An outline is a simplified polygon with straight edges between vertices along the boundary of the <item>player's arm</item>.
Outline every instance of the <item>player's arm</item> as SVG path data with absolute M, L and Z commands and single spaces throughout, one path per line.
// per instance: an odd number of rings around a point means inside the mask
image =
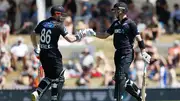
M 145 49 L 145 45 L 143 40 L 137 29 L 137 27 L 135 23 L 133 22 L 130 23 L 130 27 L 131 29 L 129 30 L 132 30 L 133 37 L 134 35 L 138 43 L 138 45 L 141 51 L 142 56 L 145 62 L 146 61 L 148 63 L 150 63 L 151 56 L 147 53 Z
M 34 48 L 38 48 L 39 46 L 40 35 L 34 32 L 33 32 L 30 37 L 31 37 L 31 41 L 33 45 Z
M 32 43 L 34 48 L 34 52 L 37 58 L 39 58 L 40 48 L 39 43 L 40 45 L 40 36 L 41 28 L 39 23 L 34 30 L 32 34 L 31 32 L 30 39 L 31 37 L 31 41 Z
M 102 39 L 104 39 L 108 38 L 111 34 L 107 33 L 108 32 L 103 33 L 97 32 L 95 37 Z
M 136 40 L 138 43 L 139 49 L 140 47 L 141 52 L 145 52 L 145 45 L 143 40 L 141 36 L 140 35 L 139 33 L 137 36 L 136 34 Z
M 81 31 L 76 32 L 76 34 L 74 35 L 70 33 L 69 34 L 65 26 L 60 26 L 60 30 L 59 30 L 61 34 L 68 42 L 72 43 L 78 41 L 80 41 L 85 35 L 85 34 L 84 30 L 79 30 Z
M 107 31 L 103 33 L 99 32 L 94 32 L 93 29 L 87 29 L 86 34 L 88 34 L 90 36 L 94 36 L 101 39 L 105 39 L 112 35 L 113 33 L 114 35 L 114 27 L 115 21 L 107 30 Z
M 136 39 L 138 43 L 138 45 L 141 51 L 142 56 L 145 62 L 146 61 L 148 63 L 150 63 L 151 56 L 146 52 L 145 47 L 144 41 L 142 39 L 140 35 L 136 35 Z
M 68 34 L 63 37 L 69 42 L 72 43 L 77 41 L 81 39 L 82 38 L 77 36 L 77 35 Z

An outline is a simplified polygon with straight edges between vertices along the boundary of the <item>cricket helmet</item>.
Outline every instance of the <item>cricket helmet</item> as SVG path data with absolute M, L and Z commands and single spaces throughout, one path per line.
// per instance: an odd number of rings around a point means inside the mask
M 117 10 L 119 13 L 125 13 L 125 15 L 128 11 L 128 7 L 126 3 L 122 2 L 119 2 L 115 4 L 111 10 L 114 12 Z
M 56 15 L 58 17 L 58 21 L 65 21 L 63 20 L 67 17 L 67 13 L 66 13 L 64 8 L 62 7 L 64 6 L 58 5 L 54 5 L 56 6 L 52 6 L 51 11 L 50 9 L 51 15 Z

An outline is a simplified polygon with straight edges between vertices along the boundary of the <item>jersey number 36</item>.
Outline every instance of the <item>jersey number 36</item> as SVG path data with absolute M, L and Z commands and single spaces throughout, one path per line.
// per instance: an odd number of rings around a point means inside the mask
M 51 40 L 51 36 L 50 33 L 51 35 L 51 30 L 50 29 L 46 30 L 44 27 L 41 32 L 40 42 L 41 41 L 43 43 L 49 44 Z

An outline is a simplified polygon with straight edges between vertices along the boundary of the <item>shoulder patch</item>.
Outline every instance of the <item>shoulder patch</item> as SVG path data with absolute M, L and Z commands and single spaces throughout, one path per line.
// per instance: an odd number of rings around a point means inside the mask
M 64 32 L 67 33 L 68 32 L 65 26 L 64 28 Z
M 54 24 L 51 22 L 44 22 L 42 25 L 47 28 L 54 28 Z

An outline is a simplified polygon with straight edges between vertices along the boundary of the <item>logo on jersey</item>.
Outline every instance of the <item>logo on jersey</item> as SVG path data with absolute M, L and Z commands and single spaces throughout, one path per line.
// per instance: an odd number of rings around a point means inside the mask
M 49 28 L 54 28 L 54 24 L 50 22 L 44 22 L 43 25 L 44 27 Z
M 118 26 L 120 24 L 116 23 L 115 22 L 114 26 Z
M 64 33 L 67 33 L 67 30 L 64 26 Z
M 120 34 L 118 33 L 123 34 L 125 33 L 124 29 L 116 29 L 115 28 L 114 33 L 117 33 Z

